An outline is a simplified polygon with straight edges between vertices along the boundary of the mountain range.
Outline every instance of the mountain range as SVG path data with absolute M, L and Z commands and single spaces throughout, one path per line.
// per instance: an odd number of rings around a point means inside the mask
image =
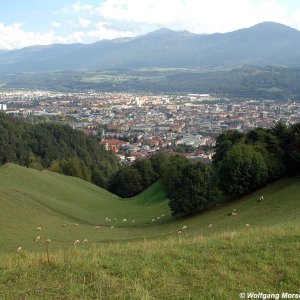
M 90 70 L 113 69 L 159 68 L 197 68 L 207 70 L 215 70 L 228 69 L 248 65 L 263 67 L 268 65 L 294 67 L 300 67 L 300 31 L 281 24 L 270 22 L 263 22 L 252 27 L 222 34 L 218 33 L 205 35 L 195 34 L 185 31 L 174 31 L 164 28 L 145 35 L 132 38 L 125 38 L 110 40 L 104 40 L 91 44 L 55 44 L 47 46 L 33 46 L 11 51 L 0 51 L 0 72 L 49 72 L 65 70 Z

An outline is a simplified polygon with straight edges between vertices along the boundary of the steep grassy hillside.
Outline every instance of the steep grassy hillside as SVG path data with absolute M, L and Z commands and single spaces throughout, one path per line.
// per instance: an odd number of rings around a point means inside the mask
M 97 246 L 84 245 L 68 250 L 52 252 L 50 247 L 50 265 L 47 262 L 45 253 L 22 252 L 10 254 L 0 255 L 0 287 L 2 299 L 134 299 L 138 300 L 155 299 L 218 299 L 227 300 L 240 299 L 240 293 L 254 292 L 273 293 L 299 293 L 300 279 L 299 275 L 300 259 L 300 225 L 290 226 L 277 225 L 273 227 L 232 231 L 227 233 L 220 233 L 207 237 L 199 235 L 193 238 L 189 237 L 175 236 L 162 240 L 146 240 L 123 243 L 108 244 Z
M 163 188 L 160 183 L 156 183 L 143 193 L 136 197 L 129 200 L 122 199 L 94 185 L 74 177 L 65 176 L 52 172 L 29 169 L 11 164 L 6 164 L 0 168 L 0 232 L 2 237 L 0 243 L 1 249 L 10 249 L 20 244 L 31 249 L 35 249 L 39 246 L 32 242 L 38 234 L 45 239 L 50 238 L 57 241 L 57 245 L 62 246 L 70 244 L 73 240 L 86 238 L 96 241 L 125 239 L 143 236 L 143 227 L 151 223 L 152 218 L 164 214 L 166 219 L 170 218 L 169 208 Z M 35 232 L 35 227 L 42 227 L 42 232 Z M 105 222 L 105 218 L 112 218 L 112 223 Z M 120 222 L 124 218 L 128 219 L 127 223 Z M 95 225 L 101 225 L 101 229 L 95 229 Z M 134 218 L 135 223 L 131 223 Z M 111 226 L 116 227 L 111 230 Z M 78 224 L 77 228 L 74 223 Z
M 164 239 L 168 236 L 176 236 L 179 228 L 185 225 L 189 227 L 184 236 L 190 237 L 234 230 L 246 230 L 245 224 L 249 224 L 251 228 L 281 224 L 300 225 L 300 178 L 284 179 L 268 186 L 258 192 L 252 194 L 238 201 L 219 206 L 192 218 L 174 220 L 170 215 L 167 198 L 162 185 L 158 182 L 136 197 L 129 199 L 122 199 L 96 186 L 82 180 L 46 171 L 39 171 L 10 164 L 0 167 L 0 250 L 5 251 L 14 251 L 20 246 L 24 249 L 41 251 L 44 247 L 43 241 L 49 238 L 53 241 L 51 245 L 52 249 L 71 248 L 76 239 L 82 240 L 87 239 L 92 243 L 150 238 Z M 238 216 L 227 216 L 234 209 L 238 209 Z M 261 194 L 265 196 L 264 202 L 258 204 L 257 200 Z M 35 236 L 41 236 L 41 242 L 34 242 Z M 34 230 L 37 226 L 43 227 L 39 233 Z M 112 218 L 112 223 L 105 222 L 105 218 Z M 124 218 L 128 218 L 127 224 L 120 221 Z M 157 218 L 155 222 L 151 222 L 153 218 Z M 207 228 L 209 224 L 213 224 L 211 228 Z M 100 228 L 96 229 L 97 224 Z

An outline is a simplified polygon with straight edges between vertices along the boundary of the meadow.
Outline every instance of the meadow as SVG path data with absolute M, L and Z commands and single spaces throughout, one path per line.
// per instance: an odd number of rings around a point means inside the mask
M 300 284 L 300 178 L 285 178 L 267 186 L 241 199 L 220 205 L 194 217 L 177 219 L 171 216 L 165 191 L 159 181 L 137 196 L 129 199 L 122 199 L 94 185 L 79 179 L 47 171 L 39 171 L 10 164 L 0 167 L 0 281 L 1 299 L 239 299 L 240 292 L 299 292 Z M 52 240 L 49 246 L 49 263 L 46 254 L 46 239 Z M 239 213 L 235 216 L 229 215 L 234 209 Z M 264 202 L 258 202 L 260 195 L 264 195 Z M 187 230 L 177 233 L 183 226 L 187 226 Z M 104 218 L 111 218 L 112 222 L 106 222 Z M 76 239 L 82 241 L 74 247 Z M 22 247 L 22 251 L 16 252 L 18 247 Z M 124 217 L 129 221 L 120 222 Z M 42 231 L 35 231 L 40 226 Z M 88 243 L 81 243 L 88 238 Z M 42 238 L 35 242 L 37 236 Z

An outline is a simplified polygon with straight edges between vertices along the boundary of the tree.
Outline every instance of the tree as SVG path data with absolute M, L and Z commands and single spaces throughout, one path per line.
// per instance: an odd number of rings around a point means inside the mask
M 158 179 L 158 175 L 154 172 L 150 161 L 147 159 L 142 159 L 144 160 L 139 160 L 135 162 L 132 166 L 133 167 L 138 171 L 142 179 L 142 183 L 144 189 L 145 188 L 151 185 L 152 183 Z
M 210 166 L 205 165 L 199 162 L 200 163 L 194 164 L 190 163 L 184 166 L 180 174 L 175 180 L 177 185 L 174 185 L 174 191 L 170 199 L 169 204 L 173 215 L 182 215 L 186 216 L 194 214 L 199 212 L 212 205 L 217 198 L 218 192 L 216 180 L 212 170 Z
M 300 123 L 298 123 L 291 126 L 288 131 L 286 147 L 286 151 L 287 161 L 286 163 L 288 171 L 288 174 L 293 175 L 299 175 L 300 173 Z
M 241 143 L 232 147 L 232 149 L 228 152 L 226 156 L 221 162 L 220 167 L 218 171 L 220 187 L 226 193 L 237 196 L 247 193 L 254 190 L 259 187 L 266 183 L 268 179 L 268 169 L 265 161 L 261 153 L 256 146 Z
M 126 166 L 128 167 L 121 168 L 118 173 L 114 176 L 110 184 L 110 191 L 122 197 L 129 197 L 133 196 L 137 194 L 143 190 L 142 178 L 137 169 L 131 166 Z
M 215 154 L 213 157 L 213 162 L 215 166 L 218 166 L 219 162 L 223 159 L 224 159 L 227 153 L 230 149 L 244 138 L 244 134 L 239 132 L 235 130 L 228 130 L 230 131 L 226 131 L 220 135 L 219 135 L 217 139 L 216 138 Z
M 166 168 L 166 166 L 170 158 L 170 155 L 166 153 L 162 152 L 158 152 L 160 153 L 155 153 L 155 154 L 151 156 L 150 161 L 153 169 L 155 173 L 156 173 L 160 176 L 162 176 Z
M 74 157 L 60 162 L 60 172 L 66 175 L 73 176 L 89 181 L 91 180 L 91 172 L 84 163 L 84 162 L 76 157 Z
M 167 189 L 169 198 L 173 195 L 175 187 L 180 180 L 180 176 L 181 172 L 185 165 L 189 164 L 189 163 L 188 159 L 184 156 L 180 155 L 174 155 L 176 156 L 171 156 L 166 165 L 163 171 L 162 178 L 162 180 Z

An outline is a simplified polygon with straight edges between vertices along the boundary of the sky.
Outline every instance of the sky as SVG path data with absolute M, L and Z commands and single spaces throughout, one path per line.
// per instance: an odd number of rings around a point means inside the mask
M 217 32 L 222 33 L 252 26 L 258 23 L 266 21 L 278 22 L 300 30 L 300 0 L 88 0 L 84 1 L 64 0 L 0 0 L 0 49 L 11 50 L 33 45 L 47 45 L 55 43 L 92 43 L 100 40 L 141 35 L 162 28 L 168 28 L 174 30 L 187 30 L 194 33 L 203 34 L 208 34 Z

